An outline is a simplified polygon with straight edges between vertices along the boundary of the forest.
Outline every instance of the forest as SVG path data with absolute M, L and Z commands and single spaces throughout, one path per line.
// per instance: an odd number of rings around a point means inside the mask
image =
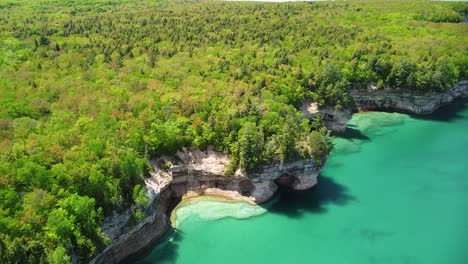
M 183 147 L 213 148 L 228 154 L 232 161 L 226 173 L 227 177 L 239 168 L 246 172 L 256 172 L 263 165 L 310 157 L 321 163 L 332 149 L 331 137 L 320 117 L 310 120 L 302 118 L 299 107 L 307 97 L 323 107 L 332 107 L 338 110 L 353 107 L 350 89 L 362 89 L 375 82 L 377 89 L 414 90 L 420 92 L 443 92 L 468 75 L 468 3 L 425 1 L 352 1 L 269 3 L 212 1 L 48 0 L 0 0 L 0 263 L 52 263 L 87 262 L 110 242 L 99 230 L 105 216 L 131 208 L 135 211 L 132 222 L 137 223 L 145 216 L 142 210 L 147 202 L 142 182 L 150 169 L 150 160 L 161 155 L 171 155 Z

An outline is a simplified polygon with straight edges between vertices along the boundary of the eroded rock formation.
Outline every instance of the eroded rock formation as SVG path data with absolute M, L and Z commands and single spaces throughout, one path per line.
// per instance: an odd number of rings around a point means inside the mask
M 455 100 L 461 98 L 468 98 L 468 81 L 465 80 L 460 82 L 444 93 L 423 93 L 414 91 L 406 90 L 385 89 L 381 90 L 374 89 L 360 90 L 357 89 L 353 90 L 351 94 L 355 102 L 356 109 L 360 111 L 364 110 L 387 111 L 401 112 L 420 115 L 431 113 L 440 107 L 451 103 Z
M 149 195 L 152 199 L 151 204 L 150 216 L 137 226 L 111 243 L 107 248 L 91 261 L 91 263 L 119 263 L 126 262 L 143 253 L 166 234 L 170 228 L 169 216 L 171 211 L 186 193 L 201 195 L 215 193 L 228 196 L 232 199 L 247 198 L 253 203 L 260 204 L 270 200 L 278 189 L 278 184 L 298 190 L 303 190 L 313 187 L 317 182 L 317 177 L 321 168 L 311 159 L 299 160 L 289 163 L 266 166 L 260 172 L 248 175 L 238 170 L 235 175 L 227 176 L 223 174 L 230 160 L 227 155 L 212 150 L 202 151 L 195 149 L 186 149 L 179 152 L 173 157 L 163 157 L 152 162 L 154 169 L 151 173 L 151 177 L 145 180 L 147 190 Z
M 315 118 L 319 114 L 323 119 L 327 128 L 335 132 L 344 131 L 347 123 L 351 118 L 353 112 L 349 109 L 339 110 L 331 107 L 319 108 L 317 103 L 310 100 L 311 99 L 306 99 L 303 103 L 300 108 L 301 113 L 304 118 L 311 119 Z
M 304 117 L 310 119 L 315 117 L 319 113 L 324 119 L 327 128 L 335 132 L 339 132 L 344 131 L 346 125 L 352 116 L 352 112 L 363 111 L 379 111 L 398 112 L 419 115 L 423 115 L 431 113 L 440 107 L 449 104 L 458 99 L 464 98 L 468 98 L 468 80 L 463 80 L 444 93 L 428 92 L 421 92 L 405 89 L 377 89 L 372 84 L 366 89 L 354 89 L 350 92 L 355 104 L 352 109 L 337 110 L 329 107 L 320 109 L 309 100 L 305 100 L 301 107 L 301 111 Z
M 225 154 L 210 150 L 206 151 L 193 149 L 180 151 L 175 157 L 163 157 L 152 162 L 155 170 L 151 172 L 151 177 L 145 180 L 145 184 L 151 199 L 150 214 L 142 223 L 113 241 L 106 249 L 93 259 L 90 263 L 119 263 L 126 262 L 148 250 L 154 243 L 165 236 L 170 228 L 169 214 L 184 194 L 202 194 L 206 191 L 211 193 L 215 190 L 225 190 L 231 192 L 220 192 L 228 195 L 232 194 L 234 200 L 238 194 L 248 198 L 253 202 L 260 204 L 270 200 L 276 192 L 279 185 L 289 187 L 296 190 L 303 190 L 313 187 L 317 182 L 317 177 L 322 167 L 314 163 L 312 159 L 305 159 L 283 164 L 277 164 L 263 167 L 261 172 L 250 175 L 237 171 L 235 175 L 229 176 L 223 175 L 230 160 Z M 366 90 L 353 90 L 351 94 L 355 102 L 355 111 L 377 110 L 403 112 L 414 114 L 426 114 L 431 113 L 439 107 L 450 103 L 459 98 L 468 98 L 468 81 L 462 81 L 444 93 L 418 93 L 413 91 L 399 90 L 379 90 L 370 88 Z M 347 109 L 343 111 L 331 108 L 318 109 L 317 105 L 310 101 L 305 101 L 301 108 L 304 118 L 312 118 L 319 113 L 324 119 L 328 128 L 334 131 L 342 131 L 351 117 L 351 110 Z

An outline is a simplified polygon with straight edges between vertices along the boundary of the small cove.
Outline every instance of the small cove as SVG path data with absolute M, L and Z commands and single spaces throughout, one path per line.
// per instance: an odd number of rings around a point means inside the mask
M 278 200 L 265 206 L 256 208 L 242 203 L 226 203 L 210 199 L 201 199 L 179 209 L 182 217 L 177 230 L 162 243 L 158 244 L 140 263 L 325 263 L 329 264 L 354 263 L 444 263 L 463 264 L 468 258 L 468 103 L 458 102 L 429 116 L 417 118 L 402 114 L 369 112 L 354 115 L 346 132 L 335 139 L 336 147 L 319 178 L 319 184 L 313 189 L 302 192 L 282 191 Z

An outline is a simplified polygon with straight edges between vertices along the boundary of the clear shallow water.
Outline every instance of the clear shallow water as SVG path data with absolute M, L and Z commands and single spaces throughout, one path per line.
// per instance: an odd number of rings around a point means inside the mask
M 174 210 L 175 220 L 173 224 L 176 228 L 180 228 L 187 218 L 191 221 L 195 219 L 202 221 L 217 220 L 228 217 L 240 219 L 248 218 L 262 214 L 267 211 L 265 208 L 248 204 L 249 203 L 226 201 L 216 197 L 208 196 L 200 196 L 185 200 L 183 206 L 179 206 Z
M 179 230 L 163 243 L 157 246 L 141 263 L 302 263 L 339 264 L 344 263 L 359 264 L 363 263 L 448 264 L 468 264 L 468 104 L 459 103 L 424 119 L 415 119 L 406 115 L 379 113 L 358 114 L 353 117 L 346 134 L 336 140 L 336 147 L 320 177 L 316 188 L 302 193 L 283 192 L 279 201 L 268 206 L 266 213 L 245 219 L 213 217 L 202 217 L 196 213 L 189 213 L 215 206 L 231 215 L 224 203 L 208 204 L 203 201 L 191 204 L 179 226 Z

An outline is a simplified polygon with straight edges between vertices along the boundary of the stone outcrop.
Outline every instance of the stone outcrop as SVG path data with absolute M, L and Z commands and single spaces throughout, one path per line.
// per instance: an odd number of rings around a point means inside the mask
M 159 193 L 155 194 L 155 198 L 151 203 L 150 215 L 130 231 L 122 235 L 116 240 L 112 242 L 106 249 L 93 259 L 90 263 L 117 264 L 117 263 L 128 262 L 139 256 L 150 248 L 155 243 L 166 235 L 171 228 L 169 217 L 172 210 L 178 203 L 183 195 L 190 192 L 191 195 L 198 194 L 204 194 L 205 190 L 209 193 L 216 189 L 230 190 L 238 194 L 249 196 L 252 194 L 255 187 L 250 180 L 241 178 L 231 179 L 228 177 L 217 175 L 208 174 L 194 177 L 185 175 L 181 176 L 177 176 L 167 185 L 161 188 Z
M 303 190 L 313 187 L 317 182 L 317 177 L 322 167 L 318 165 L 311 159 L 299 160 L 289 163 L 271 165 L 263 167 L 261 172 L 246 175 L 238 169 L 235 175 L 227 176 L 223 174 L 230 160 L 227 155 L 212 150 L 202 151 L 195 149 L 179 151 L 174 157 L 163 157 L 152 162 L 154 169 L 150 174 L 151 177 L 145 180 L 148 196 L 152 199 L 150 205 L 149 216 L 140 224 L 113 241 L 106 249 L 93 259 L 90 263 L 118 263 L 127 262 L 140 255 L 150 248 L 154 243 L 163 238 L 170 228 L 169 214 L 185 194 L 198 195 L 208 194 L 227 195 L 230 199 L 243 200 L 247 199 L 252 203 L 261 204 L 271 199 L 278 189 L 278 185 L 285 186 L 298 190 Z
M 158 198 L 151 205 L 151 214 L 146 218 L 137 226 L 130 231 L 111 243 L 108 247 L 93 259 L 90 263 L 117 263 L 128 262 L 132 260 L 132 257 L 138 256 L 142 252 L 149 249 L 155 242 L 164 237 L 164 236 L 170 229 L 170 222 L 167 212 L 173 207 L 172 190 L 168 186 L 159 193 Z
M 270 200 L 276 192 L 279 186 L 286 186 L 296 190 L 303 190 L 313 187 L 317 182 L 317 177 L 322 167 L 318 165 L 311 159 L 305 159 L 287 163 L 264 166 L 261 172 L 248 175 L 238 170 L 234 176 L 223 175 L 230 160 L 225 154 L 210 150 L 206 151 L 192 149 L 178 152 L 175 157 L 163 157 L 152 162 L 154 169 L 151 173 L 151 177 L 145 180 L 146 188 L 151 199 L 149 215 L 142 223 L 113 241 L 106 249 L 93 259 L 90 263 L 118 263 L 127 262 L 146 251 L 156 242 L 164 237 L 171 228 L 169 217 L 171 211 L 185 194 L 197 195 L 206 193 L 229 194 L 233 200 L 238 196 L 247 197 L 253 202 L 260 204 Z M 459 98 L 468 98 L 468 81 L 462 81 L 444 93 L 419 93 L 412 91 L 369 88 L 365 90 L 353 90 L 351 94 L 355 102 L 355 111 L 376 110 L 404 112 L 415 114 L 429 114 L 441 106 L 448 104 Z M 312 118 L 319 113 L 323 118 L 328 128 L 334 131 L 342 131 L 351 117 L 351 110 L 340 111 L 332 108 L 318 109 L 316 104 L 307 100 L 301 108 L 304 118 Z
M 407 90 L 383 89 L 384 90 L 374 89 L 356 89 L 351 92 L 351 94 L 355 102 L 356 110 L 361 111 L 367 111 L 371 110 L 380 111 L 393 111 L 419 115 L 431 113 L 440 107 L 452 103 L 455 99 L 468 98 L 468 81 L 465 80 L 460 82 L 444 93 L 438 93 L 432 92 L 428 93 L 424 93 Z
M 417 115 L 429 114 L 442 106 L 449 104 L 458 99 L 464 98 L 468 98 L 468 80 L 463 80 L 444 93 L 415 91 L 406 89 L 394 89 L 390 88 L 376 89 L 376 86 L 371 84 L 365 89 L 356 88 L 351 91 L 351 95 L 354 100 L 354 107 L 351 109 L 338 110 L 330 107 L 322 108 L 318 108 L 317 104 L 306 99 L 300 109 L 304 118 L 313 119 L 318 113 L 322 116 L 328 129 L 334 132 L 339 132 L 344 131 L 347 123 L 351 118 L 352 112 L 363 111 L 378 111 L 399 112 Z
M 326 127 L 330 130 L 334 132 L 341 132 L 345 130 L 346 126 L 347 122 L 348 123 L 352 116 L 352 111 L 349 109 L 339 110 L 332 108 L 325 108 L 318 111 L 320 112 L 320 113 L 323 118 Z
M 319 108 L 317 103 L 310 100 L 311 99 L 306 99 L 301 106 L 300 109 L 303 118 L 312 119 L 319 115 L 322 117 L 324 121 L 327 128 L 335 132 L 344 131 L 347 123 L 351 118 L 352 114 L 351 110 L 347 109 L 343 110 L 338 110 L 331 107 Z
M 277 164 L 268 166 L 264 166 L 260 173 L 255 173 L 249 176 L 252 180 L 255 186 L 254 192 L 251 196 L 252 200 L 259 204 L 263 203 L 271 199 L 277 190 L 279 185 L 291 188 L 295 190 L 303 190 L 311 188 L 317 184 L 317 177 L 322 167 L 318 165 L 311 159 L 304 159 L 282 164 Z M 239 170 L 236 174 L 240 174 Z

